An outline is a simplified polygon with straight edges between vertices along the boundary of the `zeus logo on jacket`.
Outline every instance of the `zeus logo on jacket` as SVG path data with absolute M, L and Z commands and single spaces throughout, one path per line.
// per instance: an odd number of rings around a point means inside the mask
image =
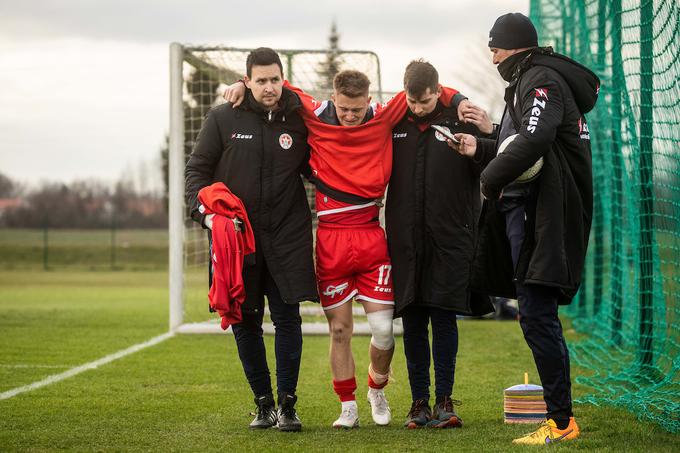
M 546 106 L 548 99 L 548 88 L 536 88 L 535 91 L 535 97 L 533 101 L 533 105 L 531 111 L 531 115 L 529 119 L 529 123 L 526 130 L 533 134 L 535 131 L 539 121 L 539 118 Z M 538 99 L 543 98 L 544 100 Z

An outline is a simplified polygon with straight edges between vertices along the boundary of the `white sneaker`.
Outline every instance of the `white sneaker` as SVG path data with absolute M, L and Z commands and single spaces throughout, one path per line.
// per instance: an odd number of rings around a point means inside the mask
M 391 420 L 391 411 L 383 389 L 377 389 L 369 388 L 367 397 L 371 407 L 372 418 L 377 425 L 384 426 L 389 424 Z
M 340 417 L 332 424 L 333 428 L 339 428 L 350 429 L 359 427 L 359 423 L 358 408 L 355 401 L 354 404 L 347 404 L 343 403 L 343 408 Z

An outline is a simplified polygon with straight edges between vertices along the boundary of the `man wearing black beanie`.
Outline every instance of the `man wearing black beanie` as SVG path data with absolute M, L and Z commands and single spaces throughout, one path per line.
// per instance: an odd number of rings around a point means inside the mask
M 520 13 L 509 13 L 498 18 L 490 31 L 488 44 L 490 48 L 508 49 L 515 49 L 537 47 L 538 45 L 537 33 L 535 28 L 529 18 Z
M 569 354 L 558 315 L 558 306 L 570 303 L 580 286 L 592 216 L 592 171 L 589 130 L 584 115 L 594 107 L 599 89 L 599 79 L 588 69 L 567 57 L 554 53 L 551 48 L 539 48 L 536 29 L 527 16 L 511 12 L 498 18 L 489 33 L 489 46 L 501 76 L 509 83 L 504 96 L 506 106 L 496 140 L 479 139 L 467 134 L 458 134 L 461 145 L 449 144 L 463 155 L 474 156 L 476 161 L 485 161 L 490 152 L 495 156 L 481 173 L 481 188 L 485 199 L 480 220 L 478 245 L 473 266 L 471 288 L 494 296 L 517 298 L 519 302 L 520 324 L 526 341 L 532 352 L 543 387 L 547 411 L 547 421 L 533 432 L 512 442 L 541 445 L 578 438 L 580 432 L 572 413 Z

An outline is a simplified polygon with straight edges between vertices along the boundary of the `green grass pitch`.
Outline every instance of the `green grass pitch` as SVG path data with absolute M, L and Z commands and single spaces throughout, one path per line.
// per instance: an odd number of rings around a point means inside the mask
M 407 431 L 401 426 L 410 401 L 401 337 L 397 341 L 394 364 L 394 381 L 386 388 L 395 419 L 390 427 L 374 426 L 365 397 L 368 337 L 358 337 L 353 343 L 357 365 L 358 398 L 362 427 L 353 431 L 337 431 L 329 427 L 340 411 L 331 387 L 327 359 L 328 341 L 327 337 L 305 337 L 300 380 L 298 410 L 304 425 L 303 433 L 250 432 L 247 428 L 254 406 L 231 336 L 177 336 L 160 344 L 66 380 L 0 402 L 0 451 L 279 451 L 372 451 L 533 451 L 528 447 L 515 447 L 509 440 L 531 429 L 530 425 L 504 425 L 502 421 L 502 389 L 522 381 L 525 369 L 536 382 L 536 372 L 518 326 L 513 322 L 459 321 L 460 341 L 454 397 L 464 402 L 458 411 L 466 423 L 463 429 Z M 46 272 L 34 271 L 0 271 L 0 393 L 121 350 L 160 334 L 167 329 L 167 275 L 163 272 Z M 578 404 L 575 409 L 582 431 L 582 439 L 555 447 L 562 451 L 680 451 L 680 438 L 665 432 L 653 424 L 640 424 L 630 412 Z M 266 338 L 273 370 L 273 337 Z M 569 341 L 577 341 L 573 331 L 567 330 Z M 576 397 L 586 390 L 575 385 Z

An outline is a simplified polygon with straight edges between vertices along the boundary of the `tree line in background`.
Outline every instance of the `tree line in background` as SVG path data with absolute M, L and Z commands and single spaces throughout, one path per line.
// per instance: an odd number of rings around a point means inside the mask
M 75 181 L 70 183 L 45 182 L 33 188 L 29 188 L 0 173 L 0 228 L 64 228 L 85 229 L 108 228 L 165 228 L 167 224 L 167 214 L 162 195 L 151 191 L 139 191 L 129 180 L 121 179 L 113 187 L 100 181 L 94 180 Z

